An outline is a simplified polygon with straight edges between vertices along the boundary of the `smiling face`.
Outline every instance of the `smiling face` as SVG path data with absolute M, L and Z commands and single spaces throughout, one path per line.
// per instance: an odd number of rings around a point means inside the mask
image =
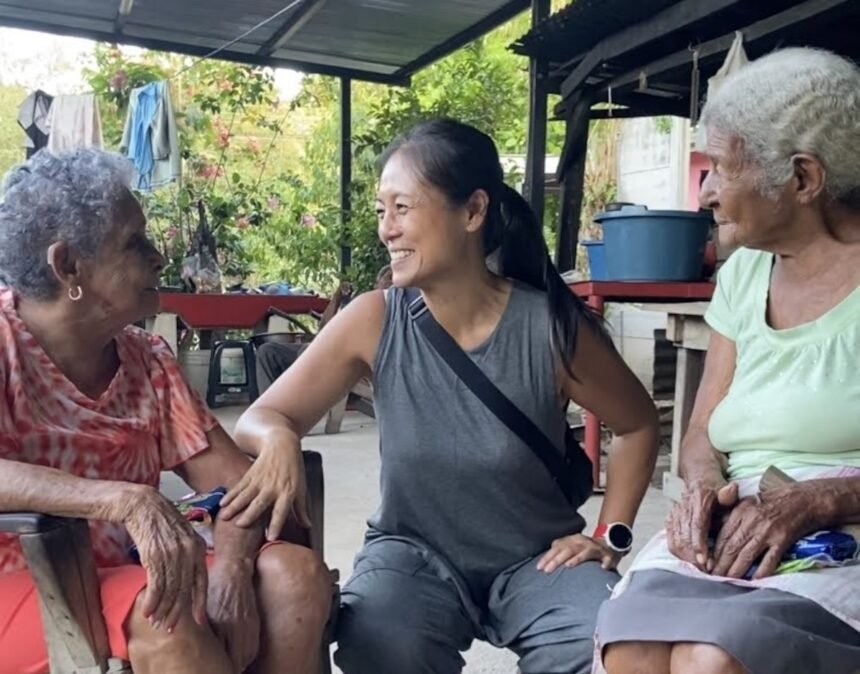
M 146 220 L 140 205 L 129 192 L 117 210 L 118 221 L 113 232 L 100 247 L 94 258 L 80 260 L 80 284 L 84 292 L 84 300 L 97 309 L 98 313 L 109 316 L 119 324 L 125 325 L 157 313 L 159 305 L 157 288 L 161 271 L 164 266 L 164 259 L 146 235 Z
M 703 208 L 712 209 L 718 228 L 720 244 L 727 248 L 742 246 L 769 250 L 782 239 L 795 214 L 791 212 L 790 203 L 783 188 L 774 200 L 762 194 L 758 186 L 759 169 L 745 160 L 742 141 L 716 129 L 707 128 L 705 152 L 710 162 L 710 170 L 702 184 L 699 196 L 700 204 Z
M 480 243 L 478 231 L 483 221 L 483 214 L 477 221 L 473 204 L 456 205 L 451 203 L 441 190 L 420 180 L 407 152 L 401 150 L 394 153 L 383 168 L 376 200 L 379 238 L 389 251 L 393 286 L 399 287 L 420 286 L 450 273 L 463 263 L 466 251 Z

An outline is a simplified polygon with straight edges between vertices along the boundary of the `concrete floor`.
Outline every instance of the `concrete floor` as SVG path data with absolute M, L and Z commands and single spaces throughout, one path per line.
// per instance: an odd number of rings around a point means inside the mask
M 319 425 L 304 442 L 304 448 L 320 452 L 323 456 L 326 484 L 326 560 L 330 567 L 339 569 L 343 580 L 347 579 L 352 569 L 352 561 L 361 544 L 367 518 L 378 505 L 378 438 L 375 421 L 357 413 L 347 413 L 342 432 L 337 435 L 324 435 Z M 514 674 L 516 670 L 516 658 L 513 654 L 477 642 L 464 656 L 466 661 L 465 674 Z M 650 489 L 643 504 L 636 525 L 636 550 L 661 528 L 669 507 L 668 502 L 657 489 Z M 231 432 L 243 407 L 225 407 L 215 411 L 226 429 Z M 593 497 L 582 510 L 590 526 L 595 521 L 601 502 L 600 497 Z M 630 563 L 629 556 L 622 565 L 622 570 Z

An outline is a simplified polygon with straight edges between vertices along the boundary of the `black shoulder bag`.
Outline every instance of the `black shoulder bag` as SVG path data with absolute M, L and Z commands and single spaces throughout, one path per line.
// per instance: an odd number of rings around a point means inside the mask
M 592 463 L 574 437 L 572 430 L 568 427 L 565 436 L 565 452 L 563 456 L 542 430 L 493 384 L 485 374 L 436 320 L 426 305 L 419 291 L 410 287 L 406 292 L 410 315 L 445 362 L 460 379 L 496 417 L 527 445 L 545 466 L 571 506 L 576 510 L 588 499 L 593 490 Z

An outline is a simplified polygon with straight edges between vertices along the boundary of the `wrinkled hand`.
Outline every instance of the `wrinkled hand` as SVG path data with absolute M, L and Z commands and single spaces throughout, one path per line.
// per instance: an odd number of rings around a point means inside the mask
M 235 525 L 246 528 L 253 526 L 272 507 L 271 515 L 266 531 L 266 539 L 277 540 L 293 507 L 299 523 L 306 528 L 312 526 L 307 512 L 305 475 L 301 449 L 282 446 L 271 446 L 264 449 L 242 478 L 221 501 L 220 519 L 229 520 L 236 518 Z
M 208 616 L 216 636 L 224 645 L 236 672 L 244 672 L 257 657 L 259 651 L 261 626 L 256 596 L 253 581 L 253 564 L 250 570 L 238 570 L 221 565 L 216 561 L 210 572 L 210 586 L 207 607 Z
M 721 510 L 732 508 L 737 504 L 738 498 L 737 483 L 726 484 L 698 482 L 692 482 L 686 487 L 681 501 L 675 504 L 668 517 L 666 524 L 668 545 L 670 552 L 680 559 L 694 565 L 702 571 L 707 573 L 709 562 L 708 535 L 715 515 Z
M 615 569 L 620 561 L 621 555 L 607 546 L 602 540 L 596 539 L 580 534 L 576 534 L 554 540 L 550 548 L 540 559 L 537 566 L 538 570 L 551 573 L 561 566 L 572 568 L 583 562 L 591 560 L 600 561 L 603 569 Z
M 172 630 L 184 612 L 190 609 L 197 624 L 205 624 L 207 591 L 207 571 L 205 561 L 205 544 L 172 504 L 155 489 L 136 485 L 133 493 L 124 501 L 119 518 L 137 547 L 141 563 L 147 574 L 147 584 L 142 610 L 145 617 L 155 626 Z
M 787 549 L 801 537 L 821 528 L 825 524 L 817 521 L 817 495 L 815 489 L 807 486 L 793 485 L 782 488 L 771 490 L 757 496 L 743 499 L 731 512 L 722 527 L 715 541 L 713 575 L 742 578 L 754 562 L 761 559 L 753 577 L 759 579 L 773 574 Z

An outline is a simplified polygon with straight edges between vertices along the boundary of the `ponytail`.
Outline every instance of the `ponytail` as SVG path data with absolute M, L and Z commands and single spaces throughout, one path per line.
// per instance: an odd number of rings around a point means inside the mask
M 547 293 L 550 315 L 552 344 L 566 371 L 573 377 L 571 364 L 575 355 L 579 326 L 584 324 L 605 339 L 609 339 L 602 321 L 567 285 L 551 260 L 541 226 L 530 206 L 520 194 L 504 183 L 500 195 L 500 221 L 497 230 L 499 272 L 503 276 L 517 280 Z

